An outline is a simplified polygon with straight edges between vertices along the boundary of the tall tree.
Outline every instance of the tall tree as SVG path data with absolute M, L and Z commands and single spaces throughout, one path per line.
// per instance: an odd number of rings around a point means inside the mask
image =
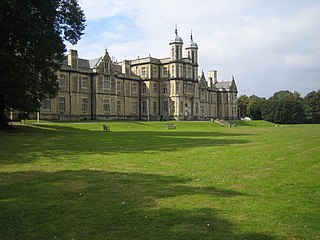
M 255 95 L 251 95 L 248 100 L 247 111 L 249 115 L 252 119 L 259 120 L 261 120 L 263 116 L 262 111 L 263 106 L 265 99 L 266 98 L 262 98 Z
M 263 119 L 270 121 L 277 123 L 302 123 L 304 119 L 304 107 L 303 100 L 298 92 L 293 93 L 289 91 L 280 91 L 275 93 L 272 97 L 267 100 L 264 106 L 263 113 Z
M 248 106 L 249 101 L 249 97 L 246 95 L 240 95 L 237 100 L 238 107 L 240 110 L 240 117 L 243 117 L 248 116 L 247 108 Z
M 1 0 L 0 3 L 0 74 L 0 126 L 4 126 L 6 121 L 5 113 L 9 110 L 34 111 L 43 99 L 49 97 L 54 97 L 58 91 L 58 86 L 56 72 L 59 68 L 64 56 L 65 49 L 64 40 L 68 41 L 73 44 L 77 43 L 83 33 L 85 26 L 85 17 L 76 0 Z
M 304 99 L 306 107 L 306 109 L 307 121 L 313 123 L 320 123 L 320 90 L 316 91 L 313 91 L 307 94 Z

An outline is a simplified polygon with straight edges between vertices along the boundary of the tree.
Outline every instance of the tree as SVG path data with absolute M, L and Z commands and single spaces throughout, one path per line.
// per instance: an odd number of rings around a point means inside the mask
M 0 30 L 1 28 L 0 40 L 0 126 L 4 126 L 6 117 L 5 112 L 11 110 L 17 110 L 31 112 L 36 110 L 42 100 L 49 97 L 52 98 L 58 93 L 58 86 L 56 73 L 64 57 L 65 47 L 63 41 L 68 41 L 73 44 L 77 43 L 83 33 L 85 26 L 85 17 L 76 0 L 48 0 L 44 1 L 32 0 L 2 0 L 0 4 Z
M 248 104 L 249 100 L 249 97 L 245 95 L 242 95 L 238 97 L 237 102 L 238 103 L 238 107 L 240 110 L 240 117 L 243 117 L 248 116 L 247 109 Z
M 259 120 L 263 119 L 262 118 L 263 106 L 265 99 L 266 98 L 262 98 L 255 95 L 251 95 L 248 100 L 247 111 L 249 115 L 252 119 Z
M 299 93 L 295 92 L 293 93 L 289 91 L 278 91 L 270 98 L 266 101 L 263 110 L 263 116 L 264 120 L 265 120 L 277 123 L 302 123 L 304 119 L 304 108 L 303 99 L 301 98 Z
M 320 123 L 320 90 L 316 91 L 313 91 L 309 93 L 305 96 L 304 100 L 306 107 L 307 122 L 316 123 Z

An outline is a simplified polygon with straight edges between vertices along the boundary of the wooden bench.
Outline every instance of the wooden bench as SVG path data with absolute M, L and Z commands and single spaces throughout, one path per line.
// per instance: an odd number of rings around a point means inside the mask
M 176 125 L 172 124 L 165 124 L 166 129 L 169 129 L 167 130 L 172 129 L 176 129 Z
M 103 124 L 103 131 L 106 132 L 110 131 L 110 126 L 108 126 L 105 124 Z

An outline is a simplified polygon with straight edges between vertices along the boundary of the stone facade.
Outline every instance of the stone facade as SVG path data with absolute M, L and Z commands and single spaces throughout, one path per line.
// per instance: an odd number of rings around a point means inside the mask
M 163 59 L 159 59 L 151 57 L 141 58 L 119 62 L 112 61 L 107 51 L 102 57 L 90 60 L 79 58 L 77 51 L 71 49 L 58 74 L 60 85 L 60 90 L 57 97 L 51 100 L 47 99 L 42 103 L 40 119 L 70 120 L 91 119 L 124 119 L 159 120 L 161 116 L 167 120 L 200 120 L 221 118 L 226 119 L 237 119 L 237 88 L 234 78 L 230 81 L 217 81 L 217 71 L 209 71 L 207 80 L 203 74 L 198 75 L 198 45 L 194 42 L 192 34 L 186 49 L 186 56 L 183 58 L 183 41 L 178 35 L 176 30 L 173 40 L 169 43 L 170 49 L 170 57 Z

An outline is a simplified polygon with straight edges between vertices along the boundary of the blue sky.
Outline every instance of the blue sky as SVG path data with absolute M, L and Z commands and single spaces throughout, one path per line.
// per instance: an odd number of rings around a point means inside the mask
M 223 1 L 213 0 L 125 0 L 79 0 L 79 4 L 84 11 L 87 19 L 87 27 L 83 36 L 77 45 L 73 46 L 68 44 L 67 48 L 77 49 L 79 57 L 91 59 L 103 55 L 105 49 L 118 61 L 151 55 L 157 58 L 164 58 L 169 56 L 169 43 L 174 35 L 175 23 L 178 27 L 178 35 L 184 40 L 185 46 L 190 39 L 190 33 L 192 28 L 194 39 L 199 47 L 199 73 L 203 70 L 207 72 L 214 69 L 218 70 L 218 80 L 230 80 L 233 74 L 238 86 L 239 94 L 256 95 L 263 97 L 271 97 L 274 92 L 282 90 L 298 91 L 303 96 L 311 91 L 320 89 L 320 0 L 227 0 Z

